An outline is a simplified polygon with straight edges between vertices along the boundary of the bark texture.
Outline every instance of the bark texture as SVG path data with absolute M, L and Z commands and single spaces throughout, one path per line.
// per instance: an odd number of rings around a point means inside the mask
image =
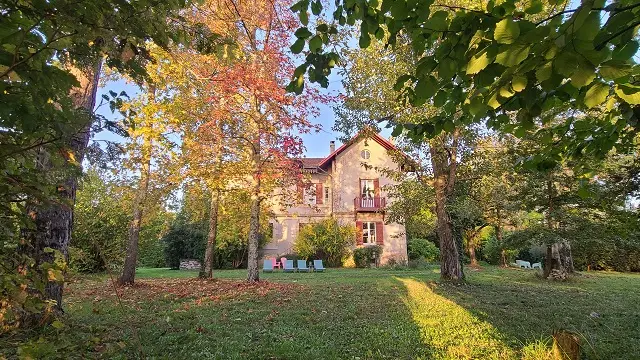
M 453 143 L 450 149 L 446 148 L 444 135 L 439 136 L 430 142 L 430 150 L 432 169 L 433 167 L 436 210 L 437 220 L 436 225 L 436 229 L 440 244 L 441 262 L 441 278 L 444 280 L 459 281 L 464 279 L 463 269 L 460 260 L 458 245 L 454 236 L 453 225 L 447 209 L 447 203 L 453 192 L 457 167 L 456 160 L 457 134 L 454 133 L 454 138 Z
M 220 190 L 215 190 L 211 196 L 209 223 L 209 229 L 203 267 L 201 277 L 206 278 L 212 278 L 213 274 L 213 255 L 215 247 L 217 235 L 217 225 L 220 194 Z
M 566 241 L 547 245 L 547 254 L 543 276 L 546 278 L 557 280 L 565 280 L 567 276 L 574 273 L 574 268 L 570 244 Z
M 258 196 L 254 196 L 251 201 L 250 218 L 250 227 L 248 241 L 248 259 L 247 263 L 248 267 L 248 271 L 247 280 L 250 282 L 255 282 L 259 281 L 258 258 L 259 234 L 260 199 Z
M 148 156 L 142 166 L 140 179 L 133 206 L 133 218 L 129 228 L 129 237 L 126 252 L 126 256 L 122 273 L 118 281 L 122 285 L 132 285 L 135 281 L 135 274 L 137 262 L 138 249 L 141 224 L 144 213 L 144 207 L 148 191 L 150 179 L 151 156 Z
M 54 254 L 45 252 L 44 248 L 51 248 L 60 252 L 68 262 L 68 247 L 70 243 L 73 220 L 73 209 L 75 202 L 78 179 L 81 169 L 76 168 L 69 172 L 66 178 L 62 183 L 57 185 L 57 193 L 59 201 L 55 203 L 39 203 L 35 202 L 28 205 L 27 210 L 34 222 L 34 228 L 23 232 L 28 244 L 25 251 L 36 261 L 33 267 L 37 268 L 40 264 L 54 261 Z M 86 123 L 82 125 L 77 133 L 60 143 L 60 148 L 67 150 L 73 157 L 67 155 L 67 160 L 76 163 L 79 168 L 83 160 L 90 137 L 92 114 L 95 104 L 99 77 L 102 61 L 98 60 L 90 66 L 80 68 L 72 67 L 68 70 L 78 79 L 79 86 L 73 88 L 70 94 L 74 107 L 86 116 Z M 63 283 L 48 282 L 45 287 L 44 297 L 48 300 L 55 300 L 54 312 L 62 313 Z M 38 167 L 40 171 L 45 172 L 53 171 L 55 166 L 46 148 L 40 148 L 38 156 Z

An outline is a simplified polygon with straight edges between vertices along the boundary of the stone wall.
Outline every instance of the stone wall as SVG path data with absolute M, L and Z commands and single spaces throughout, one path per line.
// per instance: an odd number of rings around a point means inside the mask
M 200 270 L 201 266 L 200 262 L 198 260 L 192 259 L 181 259 L 180 262 L 180 270 Z

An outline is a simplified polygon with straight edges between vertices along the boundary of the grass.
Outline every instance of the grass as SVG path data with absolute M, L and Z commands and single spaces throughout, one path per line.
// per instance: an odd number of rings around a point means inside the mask
M 0 353 L 12 358 L 19 344 L 23 355 L 45 358 L 168 358 L 279 359 L 539 359 L 547 356 L 552 330 L 565 329 L 578 333 L 582 339 L 584 359 L 640 359 L 640 275 L 613 273 L 585 273 L 567 282 L 557 283 L 538 280 L 531 271 L 485 267 L 480 271 L 467 271 L 468 283 L 460 285 L 438 283 L 438 268 L 417 271 L 370 269 L 333 269 L 321 274 L 260 274 L 266 282 L 256 285 L 242 283 L 247 272 L 239 270 L 217 271 L 215 281 L 194 280 L 197 272 L 157 269 L 139 269 L 137 287 L 119 289 L 120 303 L 105 277 L 83 277 L 69 284 L 66 307 L 67 311 L 60 329 L 50 327 L 37 333 L 11 335 L 0 339 Z

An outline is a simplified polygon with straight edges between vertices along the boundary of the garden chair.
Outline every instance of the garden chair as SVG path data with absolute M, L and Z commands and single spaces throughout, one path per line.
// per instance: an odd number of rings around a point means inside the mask
M 297 260 L 298 270 L 300 272 L 304 271 L 305 272 L 309 272 L 310 270 L 307 266 L 306 260 Z
M 295 272 L 294 264 L 293 260 L 285 260 L 284 267 L 284 272 Z
M 273 272 L 274 267 L 273 266 L 273 262 L 268 260 L 265 260 L 263 263 L 263 272 L 265 273 L 269 272 Z
M 534 269 L 542 269 L 542 264 L 539 262 L 533 264 L 530 266 Z
M 276 258 L 272 258 L 271 260 L 273 265 L 273 268 L 276 269 L 276 268 L 279 269 L 281 268 L 281 262 L 278 262 Z
M 322 260 L 313 260 L 314 271 L 317 272 L 323 272 L 325 269 L 323 265 L 323 264 Z
M 520 268 L 531 269 L 531 265 L 529 261 L 516 260 L 516 262 Z
M 280 260 L 281 267 L 284 268 L 285 263 L 287 259 L 286 257 L 281 257 Z

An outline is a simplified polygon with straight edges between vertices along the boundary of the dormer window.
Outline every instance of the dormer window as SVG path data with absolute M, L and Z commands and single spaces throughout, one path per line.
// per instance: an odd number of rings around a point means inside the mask
M 367 149 L 361 151 L 361 158 L 365 160 L 371 159 L 370 158 L 370 154 L 369 150 L 365 150 Z

